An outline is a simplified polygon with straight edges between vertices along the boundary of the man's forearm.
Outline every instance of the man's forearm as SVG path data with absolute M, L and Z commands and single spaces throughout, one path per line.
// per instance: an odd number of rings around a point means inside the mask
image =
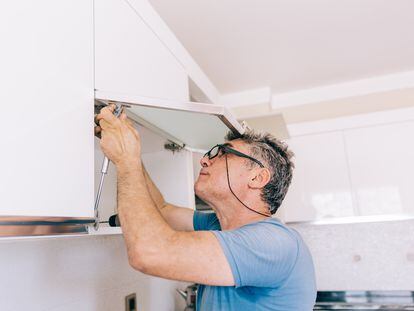
M 174 232 L 161 215 L 151 197 L 149 190 L 147 186 L 143 168 L 141 162 L 133 166 L 125 166 L 121 165 L 117 167 L 118 177 L 118 212 L 128 252 L 129 258 L 136 262 L 142 262 L 142 256 L 153 256 L 168 243 L 168 239 Z

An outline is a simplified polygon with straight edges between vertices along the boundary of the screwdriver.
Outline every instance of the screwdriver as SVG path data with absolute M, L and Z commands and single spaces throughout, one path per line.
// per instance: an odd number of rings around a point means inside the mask
M 99 225 L 99 214 L 98 209 L 101 195 L 103 187 L 105 176 L 107 174 L 110 160 L 107 156 L 105 156 L 102 163 L 101 172 L 101 177 L 95 201 L 94 210 L 95 221 L 94 225 L 94 229 L 98 231 Z M 120 115 L 122 111 L 123 105 L 121 104 L 115 103 L 116 106 L 113 112 L 114 116 L 118 118 Z

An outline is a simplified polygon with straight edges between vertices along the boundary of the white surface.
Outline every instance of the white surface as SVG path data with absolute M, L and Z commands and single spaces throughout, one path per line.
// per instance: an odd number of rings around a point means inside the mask
M 414 216 L 414 199 L 412 188 L 414 181 L 414 141 L 411 136 L 414 131 L 413 108 L 316 122 L 311 122 L 288 126 L 294 136 L 287 142 L 296 155 L 293 181 L 280 212 L 283 219 L 290 222 L 302 221 L 353 222 L 354 218 L 347 220 L 339 217 L 352 216 L 364 216 L 359 221 L 372 221 L 372 216 L 379 216 L 378 221 L 389 215 L 390 220 L 400 216 Z
M 218 143 L 224 142 L 225 135 L 229 132 L 229 128 L 221 121 L 218 116 L 206 113 L 201 113 L 162 109 L 136 106 L 130 108 L 130 110 L 147 121 L 176 138 L 187 146 L 198 149 L 208 149 Z
M 180 100 L 168 100 L 160 98 L 121 94 L 112 92 L 96 91 L 95 95 L 98 100 L 105 103 L 112 102 L 117 102 L 121 104 L 126 104 L 130 106 L 127 110 L 132 113 L 130 117 L 138 123 L 149 128 L 180 145 L 184 144 L 192 148 L 199 149 L 207 149 L 218 142 L 222 141 L 224 137 L 230 129 L 243 133 L 244 129 L 234 116 L 225 106 Z
M 413 239 L 414 233 L 414 219 L 406 221 L 392 221 L 373 223 L 345 224 L 341 225 L 318 225 L 296 224 L 291 226 L 299 231 L 310 249 L 315 265 L 317 286 L 318 290 L 414 290 L 414 263 L 413 259 L 414 249 Z
M 206 97 L 207 101 L 203 99 L 202 102 L 218 103 L 219 94 L 215 86 L 189 53 L 171 30 L 165 23 L 164 21 L 154 9 L 148 0 L 129 0 L 128 2 L 135 11 L 142 19 L 160 39 L 171 52 L 177 60 L 183 67 L 189 77 L 197 86 Z
M 233 107 L 246 106 L 262 104 L 268 104 L 270 109 L 270 104 L 272 96 L 271 87 L 265 87 L 263 88 L 253 89 L 235 93 L 226 94 L 220 97 L 220 103 L 229 107 Z
M 298 136 L 325 132 L 359 128 L 372 126 L 389 124 L 414 120 L 414 108 L 410 107 L 410 108 L 399 109 L 369 113 L 362 114 L 354 116 L 348 116 L 316 121 L 297 123 L 288 125 L 288 129 L 291 136 Z
M 88 234 L 91 235 L 121 235 L 122 233 L 122 228 L 120 227 L 111 227 L 107 225 L 109 224 L 101 224 L 98 229 L 99 230 L 95 230 L 93 226 L 89 226 L 88 229 Z
M 194 199 L 194 184 L 191 152 L 184 149 L 179 152 L 172 153 L 171 151 L 165 150 L 154 153 L 148 153 L 142 156 L 143 162 L 150 176 L 163 195 L 165 200 L 169 203 L 183 207 L 190 208 L 194 208 L 195 204 Z
M 349 168 L 353 186 L 361 215 L 401 214 L 414 214 L 414 197 L 413 193 L 414 177 L 414 141 L 413 137 L 414 131 L 414 121 L 406 122 L 373 127 L 349 130 L 345 132 L 345 137 L 350 166 Z
M 91 236 L 39 239 L 27 241 L 0 241 L 0 298 L 2 311 L 30 310 L 37 311 L 104 311 L 125 310 L 124 297 L 132 293 L 136 293 L 138 311 L 162 311 L 183 310 L 185 305 L 183 299 L 175 292 L 175 288 L 186 288 L 183 283 L 161 279 L 144 275 L 134 270 L 129 266 L 124 243 L 122 235 L 113 236 Z
M 381 76 L 372 78 L 357 80 L 349 82 L 323 86 L 291 92 L 276 94 L 272 96 L 271 104 L 274 109 L 278 108 L 295 106 L 336 100 L 337 99 L 349 98 L 371 94 L 404 89 L 410 89 L 414 88 L 414 71 L 400 73 Z
M 188 100 L 188 78 L 183 68 L 157 36 L 145 23 L 127 1 L 115 0 L 101 0 L 95 2 L 95 89 L 100 90 L 175 100 Z
M 81 0 L 56 2 L 51 0 L 27 1 L 2 1 L 0 5 L 0 35 L 2 42 L 0 64 L 1 104 L 3 116 L 0 129 L 3 134 L 0 159 L 2 166 L 0 177 L 0 215 L 93 217 L 93 123 L 91 118 L 93 111 L 93 2 Z
M 295 154 L 294 162 L 295 166 L 292 183 L 280 211 L 285 221 L 307 221 L 324 218 L 351 216 L 355 215 L 352 195 L 352 191 L 347 168 L 347 162 L 342 134 L 339 132 L 321 134 L 298 137 L 293 137 L 287 141 L 288 145 Z
M 149 0 L 183 44 L 222 93 L 229 93 L 269 86 L 277 93 L 339 83 L 414 69 L 414 37 L 412 33 L 414 22 L 412 15 L 414 11 L 414 2 L 409 0 L 385 1 L 368 0 L 363 2 L 356 0 L 335 2 L 325 0 L 307 1 L 238 0 L 220 1 L 179 1 Z

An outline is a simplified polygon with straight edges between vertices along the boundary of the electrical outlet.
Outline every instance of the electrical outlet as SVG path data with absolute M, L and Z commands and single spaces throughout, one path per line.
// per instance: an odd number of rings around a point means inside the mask
M 138 311 L 137 308 L 136 298 L 136 294 L 134 293 L 125 297 L 125 311 Z

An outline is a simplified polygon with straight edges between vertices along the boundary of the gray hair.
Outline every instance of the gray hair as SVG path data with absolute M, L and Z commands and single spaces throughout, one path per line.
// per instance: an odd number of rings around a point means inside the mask
M 262 200 L 269 205 L 269 209 L 272 215 L 278 210 L 287 192 L 291 182 L 294 165 L 292 161 L 294 154 L 293 152 L 289 150 L 287 145 L 269 133 L 263 132 L 255 132 L 252 130 L 248 130 L 242 135 L 238 135 L 230 132 L 225 136 L 226 141 L 240 139 L 249 145 L 250 149 L 250 153 L 249 155 L 261 161 L 271 172 L 271 179 L 265 186 L 261 194 Z M 258 164 L 250 160 L 246 159 L 246 164 L 252 168 Z

